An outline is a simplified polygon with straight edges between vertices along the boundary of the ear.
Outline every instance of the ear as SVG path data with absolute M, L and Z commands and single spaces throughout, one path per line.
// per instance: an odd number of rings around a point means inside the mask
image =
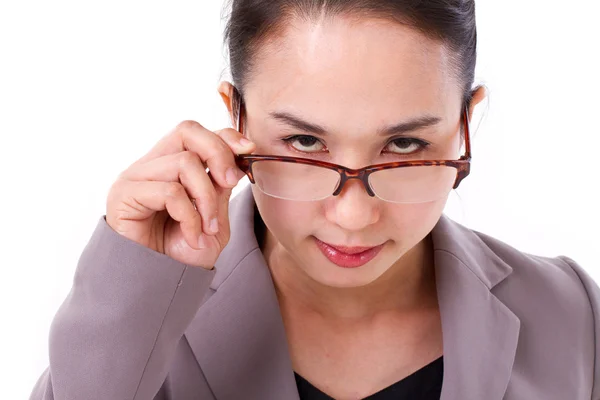
M 472 99 L 469 105 L 469 109 L 468 113 L 469 121 L 473 120 L 472 119 L 474 109 L 476 105 L 477 105 L 487 97 L 488 91 L 486 86 L 484 85 L 479 85 L 473 90 L 472 95 Z
M 221 81 L 218 87 L 218 91 L 228 111 L 230 118 L 231 123 L 234 128 L 236 124 L 236 120 L 234 117 L 233 108 L 233 104 L 232 100 L 234 92 L 233 91 L 234 87 L 231 83 L 226 81 Z

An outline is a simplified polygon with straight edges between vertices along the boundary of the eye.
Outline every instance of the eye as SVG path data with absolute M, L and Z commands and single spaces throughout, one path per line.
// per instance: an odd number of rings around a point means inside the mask
M 414 153 L 425 149 L 425 148 L 431 144 L 420 139 L 408 138 L 398 138 L 391 141 L 386 147 L 386 152 L 406 155 Z
M 286 143 L 290 145 L 295 149 L 299 151 L 306 152 L 317 152 L 321 151 L 326 150 L 325 145 L 318 139 L 312 136 L 304 135 L 297 135 L 282 139 Z

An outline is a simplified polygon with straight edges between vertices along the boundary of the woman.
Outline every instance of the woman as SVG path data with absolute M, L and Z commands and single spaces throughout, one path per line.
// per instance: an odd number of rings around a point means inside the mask
M 50 333 L 50 365 L 33 390 L 31 399 L 362 399 L 600 399 L 599 350 L 596 346 L 600 289 L 576 263 L 565 257 L 547 258 L 525 254 L 495 239 L 462 226 L 442 214 L 448 195 L 469 174 L 470 150 L 469 123 L 475 107 L 486 97 L 483 86 L 472 89 L 476 55 L 475 11 L 473 0 L 387 1 L 335 0 L 234 0 L 227 30 L 233 84 L 224 81 L 218 89 L 237 129 L 210 132 L 196 121 L 183 122 L 119 176 L 109 193 L 106 212 L 81 257 L 71 292 L 55 317 Z M 229 203 L 232 187 L 246 174 L 253 183 Z

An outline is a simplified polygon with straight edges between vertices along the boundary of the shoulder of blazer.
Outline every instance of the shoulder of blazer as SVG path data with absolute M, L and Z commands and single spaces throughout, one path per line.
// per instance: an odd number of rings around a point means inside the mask
M 567 348 L 580 361 L 578 366 L 581 373 L 589 376 L 593 383 L 592 399 L 600 399 L 600 288 L 588 272 L 572 259 L 566 256 L 546 257 L 523 252 L 497 239 L 482 233 L 474 231 L 491 251 L 499 257 L 513 269 L 513 273 L 492 292 L 518 315 L 527 333 L 527 325 L 539 325 L 538 329 L 529 327 L 532 332 L 539 332 L 543 329 L 556 337 L 555 345 Z M 565 365 L 565 368 L 576 367 Z
M 513 269 L 513 273 L 504 281 L 495 288 L 494 294 L 508 304 L 512 304 L 512 308 L 520 308 L 510 298 L 527 299 L 527 302 L 540 302 L 539 307 L 535 308 L 538 317 L 551 316 L 558 322 L 562 319 L 562 323 L 569 321 L 573 324 L 572 330 L 575 335 L 578 327 L 584 328 L 580 333 L 584 335 L 589 334 L 589 327 L 596 338 L 600 333 L 600 289 L 598 285 L 586 271 L 572 259 L 563 255 L 552 257 L 547 257 L 523 252 L 502 241 L 480 232 L 475 232 L 490 250 L 494 253 Z
M 473 231 L 489 249 L 513 269 L 513 279 L 522 279 L 527 278 L 538 279 L 542 282 L 547 280 L 554 281 L 561 286 L 561 292 L 566 293 L 571 291 L 579 293 L 583 295 L 587 298 L 587 292 L 588 288 L 583 285 L 581 277 L 581 273 L 585 274 L 588 279 L 591 279 L 588 273 L 574 261 L 568 257 L 564 256 L 549 257 L 532 254 L 522 251 L 498 239 L 477 231 Z M 540 289 L 544 287 L 535 286 Z

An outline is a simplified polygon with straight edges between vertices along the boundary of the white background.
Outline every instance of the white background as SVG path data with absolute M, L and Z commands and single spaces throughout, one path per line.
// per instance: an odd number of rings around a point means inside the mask
M 107 191 L 117 174 L 145 152 L 170 129 L 184 119 L 196 119 L 211 130 L 229 126 L 226 113 L 215 89 L 226 66 L 222 41 L 221 1 L 167 1 L 166 2 L 105 0 L 101 2 L 60 1 L 1 1 L 0 7 L 0 204 L 2 212 L 0 274 L 0 377 L 4 399 L 25 399 L 48 362 L 47 336 L 52 317 L 69 290 L 79 256 L 104 210 Z M 496 237 L 524 251 L 549 256 L 567 254 L 583 266 L 596 280 L 600 280 L 600 266 L 597 255 L 600 238 L 598 156 L 600 146 L 599 111 L 600 72 L 598 4 L 587 0 L 558 1 L 544 0 L 478 0 L 479 56 L 476 79 L 490 88 L 490 101 L 477 111 L 474 122 L 473 173 L 450 199 L 447 213 L 457 221 Z

